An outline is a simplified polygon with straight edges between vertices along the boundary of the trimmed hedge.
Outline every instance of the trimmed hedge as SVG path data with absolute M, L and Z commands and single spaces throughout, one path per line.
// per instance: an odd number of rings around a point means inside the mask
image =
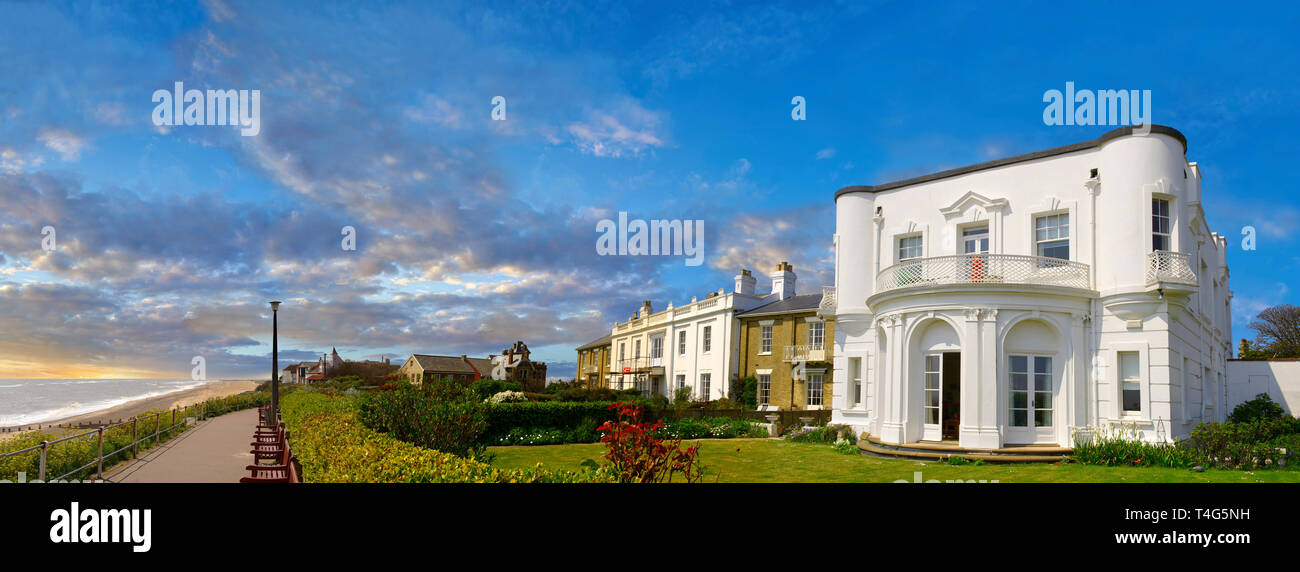
M 356 399 L 347 397 L 331 397 L 320 394 L 300 392 L 285 397 L 282 402 L 282 416 L 289 430 L 291 447 L 302 467 L 306 482 L 421 483 L 555 483 L 612 482 L 611 478 L 599 471 L 546 471 L 539 466 L 526 469 L 500 470 L 481 462 L 418 446 L 368 428 L 357 419 Z
M 465 457 L 474 456 L 481 452 L 481 437 L 487 426 L 487 406 L 470 393 L 463 393 L 451 399 L 440 399 L 436 391 L 428 391 L 407 387 L 402 387 L 395 390 L 369 393 L 358 401 L 358 418 L 369 428 L 420 446 Z M 452 383 L 439 381 L 439 384 Z
M 547 401 L 541 402 L 504 403 L 490 405 L 488 412 L 488 427 L 486 433 L 487 441 L 495 443 L 515 429 L 541 428 L 570 431 L 584 428 L 589 424 L 592 431 L 598 426 L 606 421 L 617 421 L 616 412 L 609 409 L 611 402 L 567 402 Z

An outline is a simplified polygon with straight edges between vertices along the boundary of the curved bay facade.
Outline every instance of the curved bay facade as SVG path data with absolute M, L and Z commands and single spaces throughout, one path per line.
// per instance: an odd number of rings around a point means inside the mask
M 1197 422 L 1223 419 L 1225 360 L 1232 354 L 1226 239 L 1208 228 L 1201 202 L 1201 169 L 1186 158 L 1186 139 L 1175 129 L 1152 125 L 1149 134 L 1122 127 L 1097 139 L 884 185 L 849 187 L 836 192 L 836 283 L 826 315 L 834 320 L 833 406 L 835 419 L 891 444 L 949 440 L 967 448 L 994 448 L 1019 444 L 1071 445 L 1073 433 L 1118 423 L 1136 427 L 1148 441 L 1184 437 Z

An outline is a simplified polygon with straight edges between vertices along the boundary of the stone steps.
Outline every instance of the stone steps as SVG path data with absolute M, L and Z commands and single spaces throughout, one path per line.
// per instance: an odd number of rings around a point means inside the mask
M 996 449 L 968 449 L 945 443 L 911 443 L 904 445 L 887 444 L 863 432 L 858 441 L 857 446 L 864 455 L 894 458 L 903 458 L 921 461 L 947 461 L 952 458 L 959 457 L 969 460 L 981 460 L 987 463 L 1055 463 L 1069 458 L 1072 449 L 1050 446 L 1015 446 Z

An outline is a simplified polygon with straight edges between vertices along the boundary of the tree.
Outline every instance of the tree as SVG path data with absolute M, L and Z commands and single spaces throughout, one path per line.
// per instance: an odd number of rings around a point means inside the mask
M 1283 358 L 1300 357 L 1300 307 L 1286 304 L 1267 308 L 1259 313 L 1256 318 L 1248 326 L 1258 332 L 1254 348 L 1271 358 Z
M 1256 345 L 1252 344 L 1248 340 L 1243 338 L 1240 343 L 1237 358 L 1245 360 L 1261 360 L 1268 359 L 1270 356 Z

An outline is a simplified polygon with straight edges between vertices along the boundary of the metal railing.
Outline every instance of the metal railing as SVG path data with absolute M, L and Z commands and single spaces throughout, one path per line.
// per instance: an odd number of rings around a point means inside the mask
M 826 361 L 825 343 L 821 344 L 788 345 L 783 347 L 783 361 L 788 362 L 798 361 L 813 362 L 821 362 Z
M 35 451 L 39 451 L 39 459 L 37 480 L 45 483 L 50 449 L 55 445 L 83 437 L 93 436 L 97 441 L 97 452 L 93 460 L 49 480 L 59 481 L 94 466 L 98 480 L 103 480 L 104 460 L 130 449 L 132 458 L 138 457 L 138 445 L 152 438 L 154 447 L 160 443 L 162 436 L 169 433 L 179 426 L 188 423 L 189 414 L 191 410 L 198 412 L 197 419 L 202 419 L 206 414 L 206 402 L 194 405 L 170 410 L 172 425 L 162 428 L 162 417 L 166 412 L 161 411 L 148 415 L 138 416 L 115 423 L 103 425 L 81 433 L 63 436 L 53 440 L 44 440 L 39 444 L 15 451 L 0 453 L 0 460 Z M 104 453 L 104 434 L 111 429 L 131 425 L 131 442 L 113 451 Z M 144 436 L 139 435 L 140 420 L 153 418 L 153 432 Z M 177 412 L 182 412 L 181 421 L 177 422 Z
M 648 370 L 655 367 L 663 367 L 663 357 L 636 357 L 634 358 L 627 358 L 620 360 L 615 360 L 615 366 L 614 373 L 628 373 Z
M 1190 254 L 1170 251 L 1154 251 L 1147 254 L 1146 282 L 1150 284 L 1161 282 L 1179 283 L 1193 285 L 1198 285 L 1197 278 L 1189 263 Z
M 833 315 L 836 310 L 837 301 L 836 294 L 836 288 L 833 286 L 822 286 L 822 296 L 818 310 L 818 314 L 829 315 Z
M 1084 289 L 1090 289 L 1089 266 L 1082 263 L 1047 257 L 999 254 L 967 254 L 963 255 L 932 257 L 908 260 L 884 269 L 878 274 L 875 291 L 881 292 L 905 288 L 961 284 L 1019 284 L 1061 286 Z

